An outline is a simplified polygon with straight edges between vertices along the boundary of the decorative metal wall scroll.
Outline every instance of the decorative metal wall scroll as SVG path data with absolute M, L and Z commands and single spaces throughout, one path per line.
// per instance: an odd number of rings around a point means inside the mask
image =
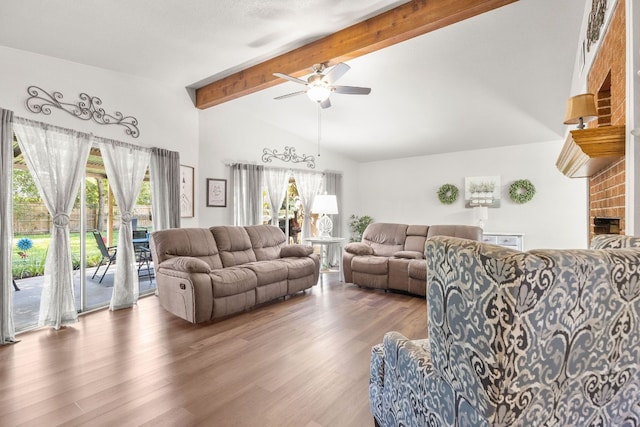
M 604 24 L 605 13 L 607 8 L 607 0 L 592 0 L 592 6 L 588 21 L 587 34 L 587 51 L 590 51 L 591 46 L 599 40 L 601 29 Z
M 285 162 L 300 163 L 306 162 L 307 166 L 312 169 L 315 168 L 315 157 L 308 155 L 299 155 L 295 153 L 295 148 L 291 147 L 285 146 L 284 152 L 280 153 L 275 149 L 272 150 L 267 148 L 263 149 L 262 161 L 265 163 L 271 163 L 273 158 L 275 158 Z
M 28 110 L 34 113 L 41 113 L 46 115 L 50 115 L 53 107 L 64 111 L 73 116 L 83 120 L 92 120 L 101 125 L 119 125 L 125 127 L 125 133 L 136 139 L 140 133 L 138 127 L 138 120 L 132 116 L 123 116 L 123 114 L 117 111 L 112 114 L 107 114 L 101 106 L 102 102 L 100 98 L 83 93 L 79 95 L 80 100 L 75 103 L 62 102 L 63 94 L 57 91 L 50 94 L 39 87 L 35 86 L 30 86 L 27 90 L 29 96 L 26 101 L 26 106 Z

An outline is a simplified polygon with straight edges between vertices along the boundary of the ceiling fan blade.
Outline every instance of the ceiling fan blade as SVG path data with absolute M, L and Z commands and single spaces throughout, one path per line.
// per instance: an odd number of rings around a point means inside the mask
M 325 109 L 331 107 L 331 103 L 329 98 L 326 99 L 320 103 L 320 107 L 323 109 Z
M 333 89 L 334 92 L 342 94 L 348 94 L 367 95 L 371 92 L 371 88 L 364 87 L 344 86 L 334 86 Z
M 296 92 L 295 92 L 279 96 L 274 98 L 274 99 L 278 100 L 287 98 L 299 95 L 304 94 L 307 92 L 305 91 L 298 91 Z
M 305 85 L 307 85 L 307 81 L 299 79 L 295 77 L 280 73 L 273 73 L 274 76 L 278 77 L 297 83 Z
M 324 76 L 323 80 L 330 85 L 332 84 L 345 74 L 351 67 L 344 63 L 338 63 Z

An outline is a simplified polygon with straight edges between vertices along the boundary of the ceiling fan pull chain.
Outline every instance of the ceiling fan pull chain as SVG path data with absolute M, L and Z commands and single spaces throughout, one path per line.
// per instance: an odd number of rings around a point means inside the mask
M 321 131 L 321 107 L 320 102 L 317 102 L 318 108 L 318 140 L 317 144 L 318 152 L 317 156 L 320 157 L 320 151 Z

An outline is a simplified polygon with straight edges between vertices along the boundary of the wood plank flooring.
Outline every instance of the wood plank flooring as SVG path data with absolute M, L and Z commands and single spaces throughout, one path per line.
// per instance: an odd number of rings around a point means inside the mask
M 278 301 L 214 323 L 192 325 L 164 311 L 155 296 L 141 299 L 135 308 L 112 312 L 105 310 L 84 315 L 78 324 L 59 330 L 43 329 L 18 335 L 19 344 L 0 347 L 0 426 L 269 426 L 316 427 L 373 426 L 368 397 L 370 347 L 381 341 L 385 331 L 396 330 L 411 338 L 426 338 L 426 301 L 422 298 L 359 288 L 326 276 L 324 283 L 284 301 Z

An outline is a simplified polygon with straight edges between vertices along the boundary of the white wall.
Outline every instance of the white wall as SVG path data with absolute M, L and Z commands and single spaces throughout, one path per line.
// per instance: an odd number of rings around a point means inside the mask
M 626 0 L 627 61 L 626 120 L 627 130 L 628 130 L 626 150 L 626 234 L 640 236 L 640 4 L 635 0 Z
M 465 176 L 500 175 L 504 189 L 515 179 L 529 178 L 539 190 L 534 200 L 525 205 L 516 205 L 503 198 L 502 208 L 491 210 L 486 229 L 493 231 L 525 231 L 527 247 L 586 247 L 586 185 L 584 180 L 564 178 L 554 167 L 562 141 L 531 145 L 359 164 L 322 149 L 318 158 L 316 142 L 304 140 L 253 116 L 248 116 L 238 100 L 202 111 L 195 110 L 184 88 L 167 86 L 160 83 L 93 67 L 12 49 L 0 47 L 0 65 L 3 77 L 0 81 L 0 106 L 14 111 L 16 115 L 145 146 L 155 146 L 180 151 L 182 164 L 195 166 L 195 218 L 182 220 L 183 227 L 232 224 L 232 200 L 228 193 L 228 208 L 205 207 L 206 178 L 231 178 L 225 162 L 236 161 L 261 163 L 263 147 L 283 151 L 285 146 L 295 147 L 298 154 L 316 155 L 316 171 L 330 170 L 342 172 L 344 185 L 343 235 L 348 235 L 347 221 L 351 214 L 369 214 L 377 220 L 423 224 L 446 223 L 473 223 L 472 210 L 464 208 L 462 200 L 451 206 L 440 205 L 435 191 L 446 182 L 456 183 L 462 191 Z M 136 139 L 126 136 L 121 126 L 102 126 L 90 121 L 82 121 L 56 109 L 48 116 L 29 112 L 26 108 L 27 88 L 35 84 L 50 92 L 60 91 L 69 102 L 75 102 L 81 92 L 100 97 L 106 110 L 134 116 L 139 120 L 140 137 Z M 293 164 L 275 160 L 272 166 L 308 169 L 302 164 Z
M 195 164 L 198 158 L 198 114 L 184 88 L 167 86 L 160 83 L 102 69 L 0 46 L 0 67 L 2 71 L 0 81 L 0 107 L 13 110 L 15 115 L 130 143 L 142 146 L 166 148 L 180 152 L 181 164 Z M 63 101 L 73 103 L 78 102 L 80 92 L 99 97 L 107 113 L 119 112 L 136 117 L 139 123 L 140 135 L 137 139 L 126 135 L 122 126 L 100 125 L 92 121 L 83 121 L 55 108 L 50 115 L 32 113 L 26 108 L 27 88 L 32 85 L 39 86 L 50 94 L 57 91 L 64 95 Z M 196 226 L 197 218 L 182 220 L 182 226 Z M 196 194 L 200 190 L 196 181 Z
M 224 224 L 233 224 L 233 217 L 230 182 L 230 168 L 224 163 L 235 162 L 261 164 L 266 166 L 308 170 L 321 172 L 326 170 L 343 173 L 343 200 L 342 213 L 347 213 L 341 225 L 343 236 L 348 236 L 347 220 L 349 213 L 355 210 L 354 200 L 357 190 L 356 163 L 321 148 L 320 157 L 317 156 L 317 142 L 304 140 L 264 121 L 260 117 L 248 115 L 242 107 L 244 102 L 250 102 L 247 97 L 210 108 L 200 113 L 200 151 L 199 166 L 196 171 L 197 181 L 203 183 L 201 198 L 197 209 L 200 226 L 206 227 Z M 206 207 L 204 184 L 207 178 L 228 179 L 227 208 Z M 275 149 L 282 154 L 286 146 L 294 147 L 298 155 L 311 155 L 315 157 L 316 165 L 312 170 L 303 163 L 291 163 L 275 159 L 270 164 L 261 161 L 264 148 Z
M 372 216 L 376 222 L 395 222 L 413 224 L 463 224 L 476 225 L 472 209 L 464 207 L 464 177 L 497 175 L 501 177 L 501 208 L 489 209 L 489 218 L 485 226 L 485 231 L 502 232 L 525 232 L 525 249 L 542 248 L 587 248 L 587 183 L 585 179 L 570 179 L 561 174 L 554 165 L 564 141 L 549 142 L 418 157 L 360 164 L 358 177 L 357 208 L 353 213 Z M 527 178 L 533 183 L 537 191 L 535 197 L 528 203 L 520 205 L 513 203 L 508 196 L 509 185 L 515 180 Z M 461 192 L 457 202 L 451 205 L 441 204 L 437 196 L 437 190 L 445 183 L 455 184 Z

